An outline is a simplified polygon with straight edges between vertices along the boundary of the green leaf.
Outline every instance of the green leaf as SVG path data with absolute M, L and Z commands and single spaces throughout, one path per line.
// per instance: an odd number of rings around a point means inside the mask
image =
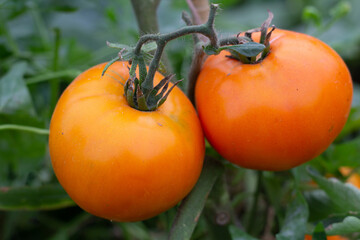
M 20 62 L 13 65 L 7 74 L 0 79 L 0 113 L 11 114 L 28 114 L 33 116 L 35 115 L 35 111 L 29 91 L 24 81 L 23 77 L 27 68 L 27 64 L 24 62 Z
M 106 44 L 107 42 L 108 47 L 112 48 L 121 49 L 119 50 L 125 49 L 123 50 L 129 51 L 133 49 L 133 47 L 123 44 L 117 43 L 112 43 L 107 41 Z
M 339 19 L 347 15 L 351 10 L 351 6 L 350 2 L 346 1 L 339 1 L 337 5 L 331 9 L 330 10 L 330 15 L 335 19 Z
M 11 187 L 13 188 L 1 187 L 0 190 L 0 210 L 46 210 L 62 208 L 76 205 L 74 203 L 66 193 L 60 185 L 46 185 L 48 186 L 34 187 Z
M 34 134 L 35 131 L 46 134 L 44 127 L 45 126 L 44 122 L 37 120 L 36 118 L 25 115 L 19 115 L 11 114 L 13 115 L 0 114 L 0 124 L 2 129 L 0 133 L 0 186 L 22 185 L 34 181 L 39 181 L 43 182 L 46 179 L 40 180 L 41 176 L 38 171 L 44 168 L 44 157 L 46 152 L 47 140 L 47 136 L 45 135 Z M 23 129 L 25 125 L 27 131 L 18 131 L 19 127 Z M 18 130 L 14 130 L 15 126 Z
M 336 204 L 337 208 L 341 209 L 345 212 L 356 211 L 360 211 L 360 190 L 354 186 L 350 184 L 345 184 L 334 178 L 327 179 L 321 176 L 314 170 L 309 168 L 308 170 L 309 174 L 313 179 L 320 187 L 320 188 L 324 190 L 332 201 Z
M 230 50 L 234 51 L 239 54 L 248 57 L 255 57 L 265 49 L 265 46 L 262 44 L 254 42 L 248 42 L 246 43 L 245 43 L 237 45 L 232 45 L 220 47 L 219 50 Z
M 321 14 L 319 10 L 316 7 L 312 6 L 307 6 L 303 9 L 302 18 L 303 20 L 307 22 L 311 22 L 315 24 L 317 27 L 321 26 L 322 20 Z
M 281 229 L 280 233 L 276 235 L 276 240 L 303 240 L 306 232 L 306 225 L 309 213 L 307 204 L 304 198 L 299 191 L 297 191 L 294 200 L 290 204 L 287 210 L 284 224 Z
M 156 42 L 150 42 L 148 43 L 143 45 L 141 49 L 143 52 L 147 53 L 153 51 L 157 49 L 157 45 Z
M 348 166 L 355 167 L 359 166 L 360 152 L 360 137 L 358 137 L 354 139 L 341 144 L 337 144 L 328 149 L 326 153 L 330 161 L 337 163 L 336 168 L 340 167 L 341 166 Z
M 359 233 L 360 231 L 360 219 L 356 217 L 352 216 L 348 216 L 340 223 L 336 223 L 332 224 L 327 227 L 326 232 L 329 235 L 344 235 L 354 233 Z
M 230 226 L 229 228 L 230 234 L 232 238 L 232 240 L 256 240 L 258 239 L 251 236 L 242 230 L 238 228 L 237 228 L 234 226 Z
M 327 238 L 324 228 L 323 224 L 321 222 L 319 223 L 318 223 L 313 232 L 312 236 L 312 240 L 327 240 Z
M 341 132 L 338 136 L 336 140 L 336 142 L 340 141 L 341 140 L 345 137 L 354 132 L 360 130 L 360 106 L 356 106 L 351 109 L 348 119 L 345 126 L 344 127 Z
M 224 168 L 216 161 L 210 158 L 206 158 L 202 172 L 200 178 L 191 192 L 182 202 L 178 210 L 173 223 L 172 228 L 169 235 L 169 240 L 179 240 L 190 239 L 194 229 L 198 221 L 207 199 L 210 192 L 218 176 L 223 172 Z
M 217 49 L 211 45 L 206 45 L 208 46 L 203 46 L 203 51 L 208 55 L 217 55 L 220 51 L 220 49 Z
M 304 192 L 304 196 L 307 202 L 308 203 L 310 216 L 309 217 L 309 221 L 315 222 L 320 220 L 325 219 L 334 214 L 341 214 L 345 212 L 339 207 L 335 204 L 334 204 L 329 197 L 323 190 L 317 189 L 318 190 L 308 191 Z

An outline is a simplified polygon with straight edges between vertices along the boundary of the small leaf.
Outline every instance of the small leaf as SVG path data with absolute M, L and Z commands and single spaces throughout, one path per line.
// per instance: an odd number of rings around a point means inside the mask
M 109 67 L 114 63 L 119 60 L 120 60 L 120 57 L 117 57 L 113 59 L 107 63 L 102 72 L 101 76 L 105 76 L 104 75 Z
M 334 145 L 330 148 L 328 149 L 326 153 L 330 161 L 334 163 L 338 163 L 335 165 L 336 169 L 341 166 L 346 166 L 355 167 L 359 166 L 360 152 L 360 137 L 357 137 L 357 138 L 347 141 L 343 143 Z
M 262 45 L 265 41 L 265 39 L 267 35 L 268 29 L 270 25 L 274 15 L 273 14 L 273 13 L 268 10 L 268 14 L 269 14 L 268 18 L 264 21 L 260 29 L 261 29 L 261 34 L 259 43 L 260 42 Z
M 323 224 L 321 223 L 322 222 L 318 223 L 313 232 L 312 236 L 312 240 L 327 240 L 327 238 Z
M 157 45 L 156 42 L 150 42 L 148 43 L 143 45 L 141 49 L 143 52 L 147 53 L 153 51 L 157 49 Z
M 7 74 L 0 79 L 0 113 L 10 114 L 14 114 L 16 113 L 21 114 L 25 114 L 35 116 L 35 111 L 31 97 L 30 93 L 24 81 L 23 76 L 27 68 L 27 64 L 24 62 L 20 62 L 13 65 Z
M 319 10 L 316 7 L 312 6 L 306 6 L 303 10 L 302 17 L 303 21 L 315 23 L 314 24 L 319 27 L 320 25 L 321 27 L 322 19 L 321 14 Z
M 336 223 L 332 224 L 327 227 L 326 232 L 329 235 L 342 235 L 354 233 L 359 233 L 360 231 L 360 219 L 356 217 L 352 216 L 348 216 L 340 223 Z
M 304 196 L 309 206 L 309 210 L 310 216 L 309 220 L 312 221 L 319 221 L 323 219 L 325 219 L 334 214 L 340 214 L 345 213 L 342 209 L 332 202 L 328 195 L 322 190 L 318 189 L 316 190 L 304 192 Z
M 258 239 L 251 236 L 242 230 L 231 225 L 229 228 L 230 233 L 231 237 L 232 240 L 258 240 Z
M 330 11 L 330 15 L 335 19 L 339 19 L 347 15 L 351 10 L 351 4 L 347 1 L 339 1 L 337 5 L 333 8 Z
M 211 45 L 206 45 L 208 46 L 203 46 L 203 51 L 208 55 L 217 55 L 220 51 L 220 49 L 217 49 Z
M 126 49 L 124 50 L 129 51 L 133 49 L 134 48 L 127 45 L 118 43 L 112 43 L 107 41 L 106 43 L 107 45 L 108 46 L 112 48 L 121 49 Z
M 59 185 L 46 185 L 48 186 L 34 187 L 11 187 L 13 188 L 1 187 L 0 190 L 0 210 L 46 210 L 62 208 L 75 205 L 74 203 L 66 193 L 63 188 Z
M 138 107 L 139 110 L 144 111 L 148 111 L 149 109 L 147 105 L 145 97 L 142 91 L 141 90 L 139 85 L 137 85 L 137 92 L 136 96 Z
M 337 206 L 337 207 L 341 209 L 345 212 L 356 211 L 360 211 L 360 190 L 354 186 L 350 184 L 345 184 L 334 178 L 327 179 L 319 175 L 315 170 L 308 168 L 308 173 L 313 179 L 320 187 L 320 188 L 324 190 L 330 198 Z
M 239 54 L 248 57 L 252 57 L 256 56 L 260 53 L 265 49 L 265 46 L 262 44 L 254 42 L 247 42 L 247 43 L 236 45 L 225 46 L 218 48 L 221 50 L 230 50 L 234 51 Z
M 173 85 L 163 97 L 161 98 L 157 104 L 157 107 L 159 107 L 164 103 L 171 92 L 176 86 L 176 85 L 182 81 L 182 79 L 177 81 L 173 84 Z
M 281 229 L 280 233 L 276 235 L 276 240 L 290 240 L 288 239 L 297 240 L 303 240 L 306 232 L 306 225 L 309 213 L 307 204 L 304 198 L 298 190 L 294 199 L 290 204 L 288 208 L 286 213 L 285 222 Z

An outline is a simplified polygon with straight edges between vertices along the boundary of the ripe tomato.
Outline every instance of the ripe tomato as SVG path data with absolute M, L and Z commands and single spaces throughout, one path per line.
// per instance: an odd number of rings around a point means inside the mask
M 360 175 L 356 173 L 352 173 L 352 171 L 353 169 L 349 167 L 342 167 L 338 169 L 342 175 L 347 177 L 347 181 L 346 182 L 351 184 L 360 189 Z
M 327 240 L 346 240 L 348 239 L 340 236 L 335 235 L 333 236 L 327 236 Z M 312 240 L 312 236 L 310 235 L 305 235 L 305 240 Z
M 238 165 L 246 168 L 264 170 L 286 170 L 299 165 L 315 157 L 324 151 L 331 143 L 342 129 L 348 117 L 352 98 L 352 83 L 350 74 L 345 64 L 338 54 L 323 42 L 310 36 L 294 32 L 276 29 L 273 33 L 270 42 L 271 52 L 264 60 L 256 64 L 243 64 L 236 60 L 227 58 L 228 52 L 223 51 L 218 55 L 209 57 L 205 62 L 199 75 L 195 91 L 195 99 L 198 112 L 206 137 L 213 147 L 226 159 Z
M 126 62 L 117 62 L 108 69 L 106 75 L 101 78 L 101 74 L 105 64 L 101 64 L 91 68 L 78 76 L 64 92 L 58 102 L 51 120 L 49 142 L 50 154 L 54 171 L 59 181 L 71 198 L 83 209 L 97 216 L 116 221 L 138 221 L 152 217 L 172 207 L 188 194 L 196 182 L 202 169 L 204 150 L 204 138 L 198 117 L 191 103 L 178 87 L 173 90 L 164 104 L 157 111 L 147 112 L 139 111 L 130 107 L 124 98 L 123 85 L 129 76 Z M 155 82 L 159 82 L 163 78 L 158 72 L 155 77 Z

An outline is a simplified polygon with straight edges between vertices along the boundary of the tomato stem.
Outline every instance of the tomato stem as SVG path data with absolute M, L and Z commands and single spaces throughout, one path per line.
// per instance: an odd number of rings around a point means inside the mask
M 203 52 L 210 54 L 216 54 L 225 49 L 230 51 L 235 58 L 245 63 L 253 63 L 257 61 L 257 57 L 259 53 L 264 52 L 261 56 L 265 57 L 268 53 L 269 49 L 269 44 L 265 45 L 262 43 L 269 43 L 268 38 L 267 29 L 273 16 L 269 13 L 269 18 L 264 22 L 262 27 L 255 31 L 261 31 L 263 40 L 259 43 L 254 43 L 251 39 L 251 31 L 246 32 L 246 37 L 232 37 L 219 40 L 214 27 L 216 12 L 218 8 L 218 4 L 211 4 L 210 9 L 209 16 L 206 22 L 200 25 L 192 25 L 190 18 L 185 12 L 182 17 L 187 25 L 173 32 L 162 34 L 147 34 L 140 37 L 135 47 L 132 48 L 121 44 L 107 44 L 110 46 L 121 49 L 119 56 L 119 60 L 131 60 L 132 64 L 129 73 L 130 77 L 124 87 L 124 94 L 130 106 L 141 111 L 151 111 L 155 110 L 163 104 L 170 92 L 166 93 L 162 91 L 158 94 L 159 89 L 155 86 L 153 81 L 155 74 L 159 68 L 162 55 L 165 47 L 168 42 L 177 38 L 187 35 L 192 34 L 194 39 L 195 43 L 202 43 L 202 49 L 198 49 L 194 52 L 201 55 L 198 59 L 195 54 L 195 56 L 198 66 L 192 69 L 195 73 L 199 73 L 201 63 L 204 56 Z M 155 42 L 156 48 L 155 53 L 149 65 L 147 72 L 145 58 L 149 55 L 148 51 L 144 50 L 143 45 L 150 42 Z M 205 43 L 197 36 L 199 33 L 209 39 L 209 43 Z M 116 59 L 114 59 L 104 68 L 103 75 L 107 69 Z M 195 86 L 194 80 L 190 80 L 190 87 L 192 90 Z M 136 70 L 139 65 L 139 79 L 137 79 Z M 169 82 L 167 80 L 163 88 L 167 89 Z M 194 94 L 190 89 L 190 97 Z M 192 74 L 193 77 L 198 74 Z

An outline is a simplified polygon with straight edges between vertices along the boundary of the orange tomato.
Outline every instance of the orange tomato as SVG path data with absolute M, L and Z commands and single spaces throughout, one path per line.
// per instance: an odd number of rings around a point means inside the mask
M 191 103 L 178 87 L 173 90 L 164 104 L 157 111 L 147 112 L 139 111 L 130 107 L 124 98 L 123 83 L 129 76 L 126 62 L 117 62 L 110 67 L 104 77 L 100 77 L 106 63 L 92 67 L 78 76 L 66 89 L 59 100 L 51 120 L 49 142 L 50 154 L 54 171 L 60 183 L 72 199 L 83 209 L 97 216 L 116 221 L 138 221 L 152 217 L 172 207 L 188 194 L 197 181 L 202 168 L 204 152 L 204 136 L 196 113 Z M 159 82 L 163 77 L 158 72 L 155 77 L 155 82 Z
M 333 236 L 327 236 L 327 240 L 346 240 L 348 239 L 340 236 L 335 235 Z M 305 240 L 312 240 L 312 236 L 310 235 L 305 235 Z
M 360 189 L 360 178 L 359 174 L 355 173 L 351 173 L 353 169 L 348 167 L 340 167 L 339 170 L 342 175 L 347 177 L 346 183 L 351 183 L 351 184 Z
M 289 31 L 276 29 L 272 34 L 270 42 L 271 50 L 268 56 L 262 61 L 256 64 L 243 64 L 236 60 L 226 57 L 230 53 L 223 51 L 218 55 L 208 57 L 203 66 L 198 78 L 195 91 L 196 104 L 200 120 L 207 138 L 211 145 L 226 159 L 240 166 L 252 169 L 277 171 L 290 169 L 312 159 L 324 151 L 341 131 L 347 119 L 351 105 L 352 97 L 352 83 L 350 74 L 345 64 L 338 54 L 323 42 L 308 35 Z

